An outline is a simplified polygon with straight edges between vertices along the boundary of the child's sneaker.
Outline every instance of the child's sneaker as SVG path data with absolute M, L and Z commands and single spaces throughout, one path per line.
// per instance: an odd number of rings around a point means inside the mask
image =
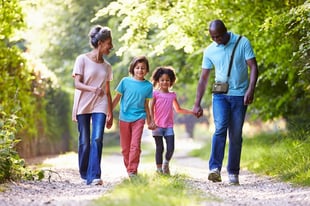
M 156 173 L 159 174 L 163 174 L 163 172 L 162 168 L 157 168 Z
M 128 173 L 128 177 L 131 179 L 136 178 L 137 177 L 137 173 L 133 172 L 129 172 L 131 173 Z
M 157 165 L 156 173 L 159 174 L 163 174 L 162 164 L 157 164 L 156 167 Z
M 163 170 L 163 174 L 170 175 L 169 163 L 168 165 L 168 163 L 164 163 L 163 165 L 162 172 Z

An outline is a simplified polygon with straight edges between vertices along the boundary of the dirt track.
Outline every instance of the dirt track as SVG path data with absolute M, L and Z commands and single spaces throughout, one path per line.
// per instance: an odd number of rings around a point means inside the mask
M 7 184 L 8 188 L 5 193 L 0 193 L 0 205 L 15 206 L 63 205 L 67 206 L 86 205 L 92 200 L 100 197 L 110 190 L 123 179 L 127 177 L 123 164 L 121 155 L 119 153 L 109 154 L 105 154 L 102 161 L 102 178 L 104 182 L 104 186 L 87 186 L 80 180 L 77 169 L 77 156 L 74 152 L 69 154 L 46 158 L 43 162 L 47 169 L 52 170 L 50 181 L 46 177 L 43 181 L 37 182 L 26 182 Z M 213 200 L 201 204 L 203 205 L 267 205 L 265 206 L 276 205 L 286 206 L 293 205 L 310 205 L 310 188 L 296 188 L 286 183 L 279 182 L 268 177 L 255 175 L 247 171 L 241 171 L 240 178 L 241 186 L 230 186 L 227 182 L 227 175 L 225 169 L 222 173 L 223 183 L 212 183 L 207 180 L 207 162 L 197 158 L 193 158 L 186 155 L 189 150 L 199 146 L 197 142 L 189 141 L 185 139 L 180 139 L 176 141 L 176 151 L 171 164 L 171 174 L 184 173 L 190 177 L 188 182 L 190 186 L 201 189 L 206 196 Z M 154 172 L 154 163 L 148 163 L 144 161 L 142 157 L 139 169 L 140 173 L 150 173 Z M 143 140 L 143 145 L 149 141 Z

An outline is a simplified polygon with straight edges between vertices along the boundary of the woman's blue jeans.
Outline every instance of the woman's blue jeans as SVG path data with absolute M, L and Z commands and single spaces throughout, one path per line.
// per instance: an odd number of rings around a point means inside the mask
M 228 130 L 229 138 L 229 144 L 228 157 L 227 172 L 230 174 L 239 174 L 240 166 L 240 161 L 242 145 L 242 130 L 246 112 L 247 108 L 243 101 L 244 97 L 242 96 L 230 96 L 222 94 L 213 94 L 213 113 L 215 128 L 215 132 L 212 138 L 212 143 L 211 154 L 209 162 L 209 169 L 211 170 L 217 168 L 221 171 L 224 155 L 226 142 L 227 132 Z
M 92 113 L 90 114 L 83 114 L 77 115 L 79 138 L 78 158 L 79 164 L 79 170 L 81 178 L 87 180 L 87 184 L 89 184 L 95 179 L 101 179 L 101 160 L 103 144 L 103 137 L 106 119 L 106 115 L 103 113 Z

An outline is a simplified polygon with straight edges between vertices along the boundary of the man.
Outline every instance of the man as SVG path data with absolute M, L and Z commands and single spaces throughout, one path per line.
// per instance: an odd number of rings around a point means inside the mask
M 213 20 L 209 26 L 209 33 L 213 41 L 203 52 L 202 71 L 197 89 L 195 104 L 193 109 L 197 117 L 203 116 L 203 110 L 200 104 L 206 88 L 212 67 L 215 68 L 215 81 L 223 82 L 227 81 L 229 86 L 228 93 L 224 94 L 220 94 L 214 93 L 212 102 L 215 131 L 212 138 L 212 142 L 211 155 L 209 161 L 209 171 L 208 179 L 213 182 L 221 182 L 221 171 L 226 142 L 227 130 L 229 134 L 229 142 L 228 161 L 227 168 L 229 184 L 239 185 L 239 178 L 240 162 L 242 142 L 242 130 L 246 112 L 247 106 L 253 102 L 255 87 L 258 75 L 258 69 L 256 59 L 251 45 L 249 41 L 246 37 L 242 36 L 236 48 L 232 63 L 230 76 L 227 77 L 230 58 L 234 46 L 239 36 L 231 32 L 228 32 L 224 24 L 221 20 Z M 250 77 L 248 77 L 248 67 L 250 70 Z

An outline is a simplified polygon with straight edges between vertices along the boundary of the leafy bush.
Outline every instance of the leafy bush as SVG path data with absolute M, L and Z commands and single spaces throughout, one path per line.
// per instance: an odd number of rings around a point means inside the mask
M 18 118 L 15 114 L 8 115 L 3 111 L 1 111 L 0 116 L 0 184 L 7 180 L 32 179 L 30 180 L 37 179 L 41 179 L 45 176 L 42 171 L 31 171 L 25 167 L 25 160 L 21 159 L 17 152 L 16 153 L 15 146 L 20 141 L 16 139 L 15 135 L 17 131 L 22 125 L 22 119 Z
M 24 27 L 24 22 L 21 5 L 19 5 L 20 1 L 14 0 L 9 1 L 2 1 L 0 8 L 0 71 L 1 75 L 0 82 L 0 150 L 0 183 L 4 182 L 7 180 L 16 180 L 24 178 L 28 179 L 32 179 L 36 176 L 35 173 L 25 168 L 25 163 L 23 159 L 21 159 L 15 148 L 16 144 L 21 140 L 16 139 L 16 135 L 23 126 L 23 122 L 27 123 L 25 130 L 28 134 L 36 132 L 34 115 L 37 113 L 41 114 L 41 112 L 36 112 L 37 104 L 36 98 L 32 94 L 32 80 L 34 79 L 34 75 L 27 69 L 26 61 L 22 54 L 22 50 L 23 48 L 19 47 L 22 40 L 13 40 L 16 31 Z M 37 173 L 38 178 L 42 178 L 42 172 Z

